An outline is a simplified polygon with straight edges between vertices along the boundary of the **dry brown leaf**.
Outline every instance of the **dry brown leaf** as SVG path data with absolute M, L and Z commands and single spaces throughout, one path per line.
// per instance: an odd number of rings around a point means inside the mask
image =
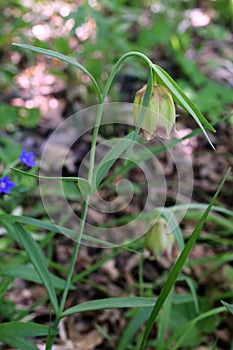
M 98 331 L 94 329 L 86 334 L 82 335 L 75 341 L 74 342 L 74 349 L 77 350 L 94 350 L 96 346 L 101 344 L 102 343 L 104 339 L 103 335 L 98 332 Z

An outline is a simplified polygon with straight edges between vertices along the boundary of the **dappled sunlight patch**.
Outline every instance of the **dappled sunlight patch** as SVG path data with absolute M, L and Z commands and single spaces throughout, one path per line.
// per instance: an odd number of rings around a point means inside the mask
M 211 21 L 211 16 L 206 12 L 203 9 L 199 8 L 195 8 L 197 9 L 192 9 L 189 13 L 189 17 L 191 21 L 193 27 L 203 27 L 209 25 Z

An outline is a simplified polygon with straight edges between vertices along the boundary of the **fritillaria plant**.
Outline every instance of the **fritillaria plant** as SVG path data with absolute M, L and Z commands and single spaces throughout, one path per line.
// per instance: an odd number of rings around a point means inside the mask
M 103 107 L 111 85 L 122 63 L 130 57 L 138 58 L 144 61 L 148 68 L 148 80 L 146 86 L 142 87 L 135 96 L 134 105 L 134 114 L 135 130 L 131 139 L 132 145 L 140 130 L 148 141 L 155 135 L 168 138 L 175 127 L 175 103 L 180 105 L 193 117 L 213 147 L 206 130 L 215 131 L 212 126 L 192 103 L 172 78 L 160 67 L 151 62 L 149 58 L 140 52 L 129 52 L 122 56 L 115 65 L 102 92 L 92 74 L 84 67 L 73 59 L 62 54 L 50 50 L 23 44 L 15 44 L 16 46 L 59 59 L 79 69 L 88 75 L 94 87 L 99 104 L 93 132 L 88 175 L 86 179 L 82 178 L 61 178 L 43 177 L 17 169 L 13 169 L 27 176 L 31 176 L 39 178 L 45 178 L 52 181 L 57 179 L 76 182 L 79 187 L 87 189 L 81 215 L 81 223 L 79 227 L 78 238 L 75 243 L 65 283 L 59 300 L 52 282 L 44 254 L 41 248 L 22 224 L 27 223 L 55 232 L 61 232 L 56 225 L 28 218 L 10 218 L 5 216 L 1 219 L 4 224 L 10 222 L 15 233 L 15 238 L 24 248 L 47 291 L 55 316 L 54 323 L 48 334 L 46 350 L 52 349 L 56 333 L 61 319 L 77 312 L 94 309 L 99 310 L 114 307 L 142 307 L 145 302 L 145 298 L 139 302 L 139 298 L 119 298 L 86 302 L 83 306 L 77 305 L 65 310 L 66 300 L 70 288 L 75 265 L 81 241 L 84 234 L 85 225 L 92 189 L 96 187 L 94 183 L 95 178 L 94 167 L 97 138 L 103 112 Z M 149 333 L 158 314 L 173 286 L 190 252 L 212 206 L 213 202 L 220 190 L 222 182 L 217 192 L 183 250 L 170 273 L 158 299 L 152 304 L 153 308 L 144 332 L 140 350 L 144 349 Z M 152 228 L 149 241 L 147 243 L 149 247 L 154 246 L 154 240 L 158 239 L 160 243 L 159 249 L 154 252 L 159 256 L 166 250 L 165 244 L 169 245 L 168 253 L 173 242 L 172 240 L 168 241 L 163 229 L 165 221 L 161 221 Z M 19 157 L 24 165 L 29 168 L 35 165 L 33 154 L 24 150 Z M 8 193 L 15 184 L 6 176 L 0 179 L 0 193 Z

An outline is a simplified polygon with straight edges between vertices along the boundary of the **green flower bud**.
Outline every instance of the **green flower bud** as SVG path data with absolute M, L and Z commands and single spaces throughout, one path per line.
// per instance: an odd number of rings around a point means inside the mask
M 158 260 L 163 256 L 170 258 L 171 258 L 171 254 L 173 245 L 175 240 L 174 236 L 169 227 L 166 220 L 164 218 L 160 217 L 156 222 L 146 234 L 146 245 L 147 249 L 151 251 L 155 256 Z
M 172 96 L 170 92 L 167 88 L 162 85 L 154 84 L 152 89 L 152 93 L 150 101 L 148 107 L 146 107 L 146 112 L 143 119 L 141 127 L 141 132 L 143 136 L 148 140 L 152 139 L 156 135 L 163 138 L 169 138 L 175 126 L 175 108 Z M 135 96 L 134 103 L 134 122 L 136 126 L 139 120 L 143 99 L 146 89 L 147 85 L 146 85 L 138 91 Z

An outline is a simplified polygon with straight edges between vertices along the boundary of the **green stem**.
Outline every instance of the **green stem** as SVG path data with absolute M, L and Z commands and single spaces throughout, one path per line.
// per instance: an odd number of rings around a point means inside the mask
M 141 108 L 139 117 L 134 134 L 132 140 L 132 141 L 128 150 L 125 157 L 126 159 L 126 161 L 124 165 L 127 165 L 129 156 L 130 156 L 131 152 L 132 152 L 136 137 L 139 133 L 143 122 L 143 120 L 147 111 L 147 108 L 150 102 L 151 97 L 152 93 L 153 85 L 153 80 L 154 76 L 152 68 L 150 66 L 150 68 L 147 85 L 145 93 L 143 99 L 142 104 L 142 108 Z
M 103 105 L 104 99 L 98 107 L 97 116 L 94 129 L 93 131 L 91 147 L 90 156 L 90 163 L 88 175 L 88 180 L 91 185 L 92 182 L 94 169 L 95 155 L 96 143 L 102 117 L 103 109 L 104 103 Z M 105 100 L 105 97 L 104 98 Z
M 72 256 L 68 272 L 68 275 L 66 281 L 65 287 L 63 291 L 62 297 L 60 305 L 60 314 L 62 313 L 65 305 L 66 300 L 70 285 L 77 257 L 79 250 L 80 245 L 83 231 L 84 229 L 87 212 L 89 202 L 89 198 L 87 197 L 86 201 L 84 203 L 81 219 L 80 221 L 79 234 L 78 240 L 75 243 L 74 250 Z
M 153 69 L 153 64 L 148 57 L 143 54 L 140 52 L 135 51 L 131 51 L 123 55 L 118 61 L 114 67 L 106 83 L 102 96 L 103 103 L 109 90 L 113 80 L 121 64 L 127 59 L 132 56 L 134 56 L 138 57 L 142 59 L 147 63 L 149 67 Z
M 94 168 L 95 156 L 96 142 L 102 116 L 104 104 L 106 98 L 112 83 L 119 68 L 122 63 L 127 59 L 132 56 L 134 56 L 138 57 L 142 59 L 147 63 L 150 68 L 150 75 L 152 75 L 152 72 L 153 64 L 149 59 L 148 57 L 141 53 L 136 51 L 131 51 L 122 56 L 118 61 L 114 67 L 107 81 L 101 97 L 101 104 L 100 104 L 98 109 L 96 121 L 93 133 L 91 148 L 90 157 L 90 164 L 88 176 L 88 180 L 91 184 L 92 181 Z
M 3 176 L 9 175 L 8 174 L 12 169 L 10 168 L 18 166 L 20 164 L 20 160 L 18 159 L 17 159 L 7 167 L 4 171 L 2 175 Z
M 152 62 L 143 54 L 139 52 L 129 52 L 121 57 L 116 64 L 108 79 L 106 84 L 102 96 L 98 89 L 96 89 L 100 103 L 98 108 L 96 120 L 95 125 L 93 132 L 91 148 L 90 155 L 90 165 L 88 175 L 88 181 L 92 184 L 94 169 L 95 155 L 96 143 L 100 125 L 103 111 L 104 103 L 105 100 L 116 73 L 123 61 L 132 56 L 141 57 L 152 69 L 153 65 Z M 79 230 L 79 235 L 78 239 L 75 244 L 73 253 L 64 290 L 63 291 L 62 297 L 59 310 L 59 314 L 56 319 L 55 324 L 55 328 L 57 328 L 63 311 L 65 306 L 66 300 L 74 269 L 75 265 L 84 228 L 86 219 L 89 202 L 89 197 L 87 197 L 84 203 Z M 96 87 L 95 80 L 93 79 L 94 86 Z
M 84 228 L 87 212 L 89 202 L 89 198 L 88 197 L 84 203 L 81 219 L 79 230 L 79 235 L 78 239 L 75 243 L 74 249 L 71 260 L 68 272 L 68 275 L 65 284 L 59 309 L 59 313 L 56 316 L 54 327 L 55 331 L 58 327 L 59 323 L 62 316 L 62 313 L 64 309 L 72 277 L 76 261 L 78 254 L 81 241 L 82 235 Z M 46 347 L 46 350 L 51 350 L 55 339 L 55 336 L 53 336 L 50 342 L 50 346 Z

